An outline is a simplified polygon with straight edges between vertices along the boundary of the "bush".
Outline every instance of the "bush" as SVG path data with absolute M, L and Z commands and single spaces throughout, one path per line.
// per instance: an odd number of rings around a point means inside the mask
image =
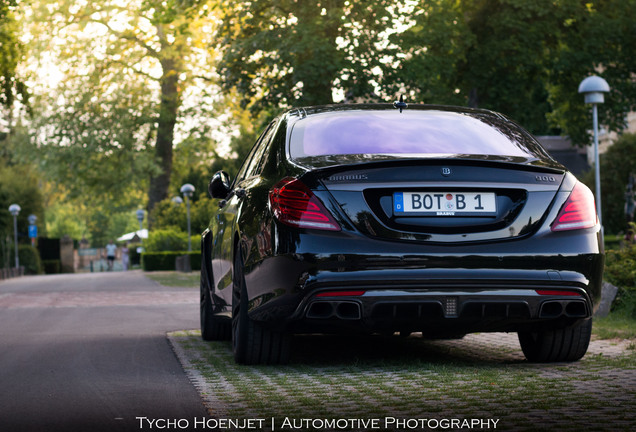
M 636 245 L 631 244 L 620 250 L 610 250 L 606 251 L 605 279 L 612 284 L 618 287 L 618 291 L 616 299 L 613 305 L 613 310 L 621 310 L 627 312 L 636 318 Z
M 37 249 L 29 245 L 19 245 L 18 250 L 18 254 L 20 265 L 25 268 L 25 274 L 31 275 L 42 274 L 42 264 L 40 258 L 39 253 Z
M 45 274 L 58 274 L 60 273 L 61 265 L 61 261 L 59 260 L 43 260 L 42 262 L 42 266 Z
M 167 228 L 161 229 L 150 231 L 148 237 L 144 242 L 144 247 L 145 251 L 150 252 L 181 251 L 187 250 L 188 240 L 188 235 L 186 233 L 174 228 Z
M 199 271 L 201 262 L 201 255 L 200 251 L 186 252 L 188 251 L 166 251 L 164 252 L 145 252 L 141 254 L 142 267 L 144 271 L 174 271 L 176 267 L 175 266 L 176 258 L 183 255 L 190 255 L 191 265 L 192 270 Z

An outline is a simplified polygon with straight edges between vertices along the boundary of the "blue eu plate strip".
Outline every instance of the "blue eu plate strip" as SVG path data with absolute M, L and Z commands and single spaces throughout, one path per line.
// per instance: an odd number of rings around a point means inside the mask
M 394 211 L 397 212 L 404 212 L 403 193 L 399 192 L 400 193 L 394 193 Z

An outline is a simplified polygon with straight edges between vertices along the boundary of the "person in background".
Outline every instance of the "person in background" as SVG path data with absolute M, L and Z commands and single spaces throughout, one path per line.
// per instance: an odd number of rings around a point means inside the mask
M 128 247 L 129 243 L 127 242 L 122 246 L 121 251 L 121 258 L 124 272 L 125 271 L 127 271 L 129 266 L 129 249 Z
M 106 246 L 107 258 L 108 271 L 112 271 L 114 266 L 115 256 L 116 258 L 117 247 L 114 243 L 112 238 Z

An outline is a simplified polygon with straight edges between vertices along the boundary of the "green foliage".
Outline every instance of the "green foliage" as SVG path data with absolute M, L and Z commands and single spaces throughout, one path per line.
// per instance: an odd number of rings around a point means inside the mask
M 170 229 L 176 229 L 187 234 L 187 212 L 186 203 L 176 204 L 168 199 L 157 204 L 150 216 L 151 225 L 153 230 Z M 218 202 L 205 197 L 201 197 L 198 201 L 191 202 L 190 214 L 191 216 L 191 232 L 193 236 L 197 236 L 207 228 L 211 218 L 218 208 Z
M 510 116 L 535 134 L 547 134 L 561 131 L 578 144 L 589 143 L 590 110 L 577 90 L 581 80 L 592 73 L 604 75 L 612 89 L 601 108 L 601 120 L 612 130 L 621 130 L 626 113 L 636 108 L 636 88 L 633 84 L 633 74 L 636 69 L 636 59 L 631 52 L 636 43 L 636 0 L 604 0 L 591 2 L 539 0 L 485 0 L 481 1 L 423 0 L 412 11 L 413 26 L 392 36 L 391 62 L 385 62 L 383 90 L 391 94 L 404 90 L 412 101 L 475 106 L 496 110 Z
M 38 218 L 39 225 L 43 220 L 43 198 L 39 184 L 39 179 L 32 166 L 26 165 L 20 165 L 6 166 L 0 162 L 0 234 L 13 234 L 13 218 L 8 211 L 8 207 L 14 203 L 20 205 L 21 209 L 17 219 L 18 228 L 18 232 L 26 237 L 29 223 L 27 218 L 31 214 L 35 214 Z
M 70 199 L 80 198 L 88 202 L 106 201 L 115 205 L 125 205 L 130 203 L 130 190 L 148 189 L 148 177 L 157 174 L 158 168 L 153 159 L 151 138 L 155 120 L 153 116 L 153 104 L 147 91 L 128 84 L 121 84 L 120 88 L 105 94 L 98 88 L 101 78 L 97 70 L 91 78 L 96 82 L 66 82 L 60 86 L 68 105 L 56 110 L 48 115 L 39 117 L 40 131 L 49 130 L 44 136 L 46 143 L 39 146 L 38 157 L 43 158 L 45 170 L 53 179 L 67 187 Z
M 29 245 L 20 245 L 18 249 L 18 254 L 20 265 L 25 268 L 25 274 L 32 275 L 43 274 L 43 268 L 42 263 L 40 259 L 39 253 L 37 249 Z
M 223 55 L 218 68 L 224 90 L 236 90 L 244 107 L 251 105 L 253 112 L 269 111 L 286 107 L 332 103 L 334 89 L 353 97 L 370 95 L 373 89 L 374 68 L 380 64 L 377 46 L 381 43 L 381 32 L 392 26 L 392 12 L 397 2 L 393 0 L 355 1 L 336 0 L 327 2 L 320 0 L 296 0 L 245 2 L 222 0 L 221 7 L 223 20 L 219 32 L 219 49 Z
M 606 263 L 604 276 L 606 280 L 619 288 L 616 299 L 613 305 L 613 309 L 619 310 L 629 314 L 636 319 L 636 247 L 633 243 L 622 249 L 606 251 Z
M 73 197 L 113 202 L 124 206 L 128 190 L 145 189 L 148 193 L 148 207 L 167 197 L 172 167 L 175 131 L 181 128 L 186 116 L 180 109 L 185 106 L 196 106 L 198 100 L 209 97 L 211 77 L 208 66 L 213 53 L 207 49 L 211 42 L 208 38 L 214 25 L 210 1 L 144 1 L 122 2 L 115 0 L 88 2 L 77 0 L 34 0 L 26 21 L 33 39 L 30 44 L 34 57 L 41 58 L 43 53 L 55 63 L 63 74 L 60 84 L 48 90 L 45 83 L 39 83 L 39 128 L 36 133 L 39 148 L 45 155 L 44 166 L 52 177 L 66 185 Z M 190 130 L 208 120 L 205 116 L 194 117 L 187 113 Z M 196 86 L 196 92 L 186 92 Z
M 155 229 L 150 231 L 147 239 L 144 240 L 144 247 L 147 252 L 182 251 L 187 250 L 188 240 L 187 234 L 177 229 L 163 228 L 165 229 Z
M 86 224 L 74 205 L 67 203 L 57 203 L 47 209 L 46 224 L 46 231 L 48 236 L 52 238 L 62 238 L 65 234 L 76 240 L 82 239 L 87 232 Z
M 410 94 L 413 101 L 474 106 L 496 110 L 512 117 L 534 133 L 549 133 L 550 129 L 544 114 L 549 110 L 547 84 L 549 65 L 557 51 L 564 29 L 564 22 L 571 12 L 568 1 L 556 3 L 551 0 L 528 1 L 510 0 L 495 0 L 458 2 L 445 0 L 427 0 L 422 2 L 422 8 L 416 8 L 414 15 L 415 24 L 404 32 L 393 36 L 391 40 L 396 46 L 394 55 L 401 60 L 398 69 L 389 64 L 385 71 L 389 90 L 394 93 L 402 87 Z
M 612 90 L 605 97 L 605 103 L 598 105 L 600 123 L 617 132 L 625 126 L 625 113 L 636 110 L 636 87 L 634 83 L 633 75 L 636 70 L 636 58 L 633 54 L 633 48 L 636 44 L 636 0 L 600 0 L 598 1 L 575 4 L 570 15 L 565 22 L 567 31 L 562 39 L 561 49 L 550 71 L 550 100 L 554 111 L 549 114 L 550 120 L 561 127 L 564 134 L 569 135 L 573 142 L 582 145 L 590 143 L 592 139 L 590 128 L 592 123 L 590 107 L 582 104 L 583 97 L 578 91 L 578 84 L 588 75 L 599 75 L 606 79 Z
M 601 182 L 603 223 L 607 232 L 615 234 L 625 230 L 627 226 L 624 208 L 626 187 L 629 181 L 630 174 L 636 174 L 636 134 L 624 134 L 608 149 L 606 153 L 600 156 L 601 162 Z M 594 169 L 584 175 L 583 180 L 591 189 L 595 191 Z
M 17 96 L 26 104 L 28 103 L 28 91 L 24 82 L 16 76 L 16 70 L 21 60 L 23 48 L 22 44 L 19 39 L 19 28 L 18 23 L 15 18 L 14 11 L 17 5 L 16 0 L 3 0 L 0 4 L 0 106 L 9 109 L 12 107 Z
M 186 251 L 169 251 L 165 252 L 144 252 L 142 255 L 142 267 L 144 271 L 174 271 L 175 269 L 176 258 L 183 255 L 190 255 L 191 265 L 192 270 L 196 271 L 200 270 L 201 255 L 199 251 L 188 252 Z

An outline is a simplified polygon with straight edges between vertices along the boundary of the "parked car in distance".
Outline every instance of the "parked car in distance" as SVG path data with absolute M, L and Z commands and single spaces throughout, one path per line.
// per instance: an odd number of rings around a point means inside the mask
M 277 117 L 266 127 L 233 180 L 224 172 L 215 173 L 208 191 L 220 204 L 201 240 L 201 331 L 204 340 L 231 339 L 236 362 L 247 364 L 274 364 L 289 361 L 291 335 L 303 333 L 420 333 L 429 338 L 456 338 L 472 332 L 517 332 L 526 359 L 535 362 L 576 361 L 585 354 L 590 338 L 593 312 L 599 303 L 604 259 L 601 234 L 592 193 L 542 148 L 529 133 L 501 114 L 472 108 L 399 104 L 339 105 L 293 109 Z

